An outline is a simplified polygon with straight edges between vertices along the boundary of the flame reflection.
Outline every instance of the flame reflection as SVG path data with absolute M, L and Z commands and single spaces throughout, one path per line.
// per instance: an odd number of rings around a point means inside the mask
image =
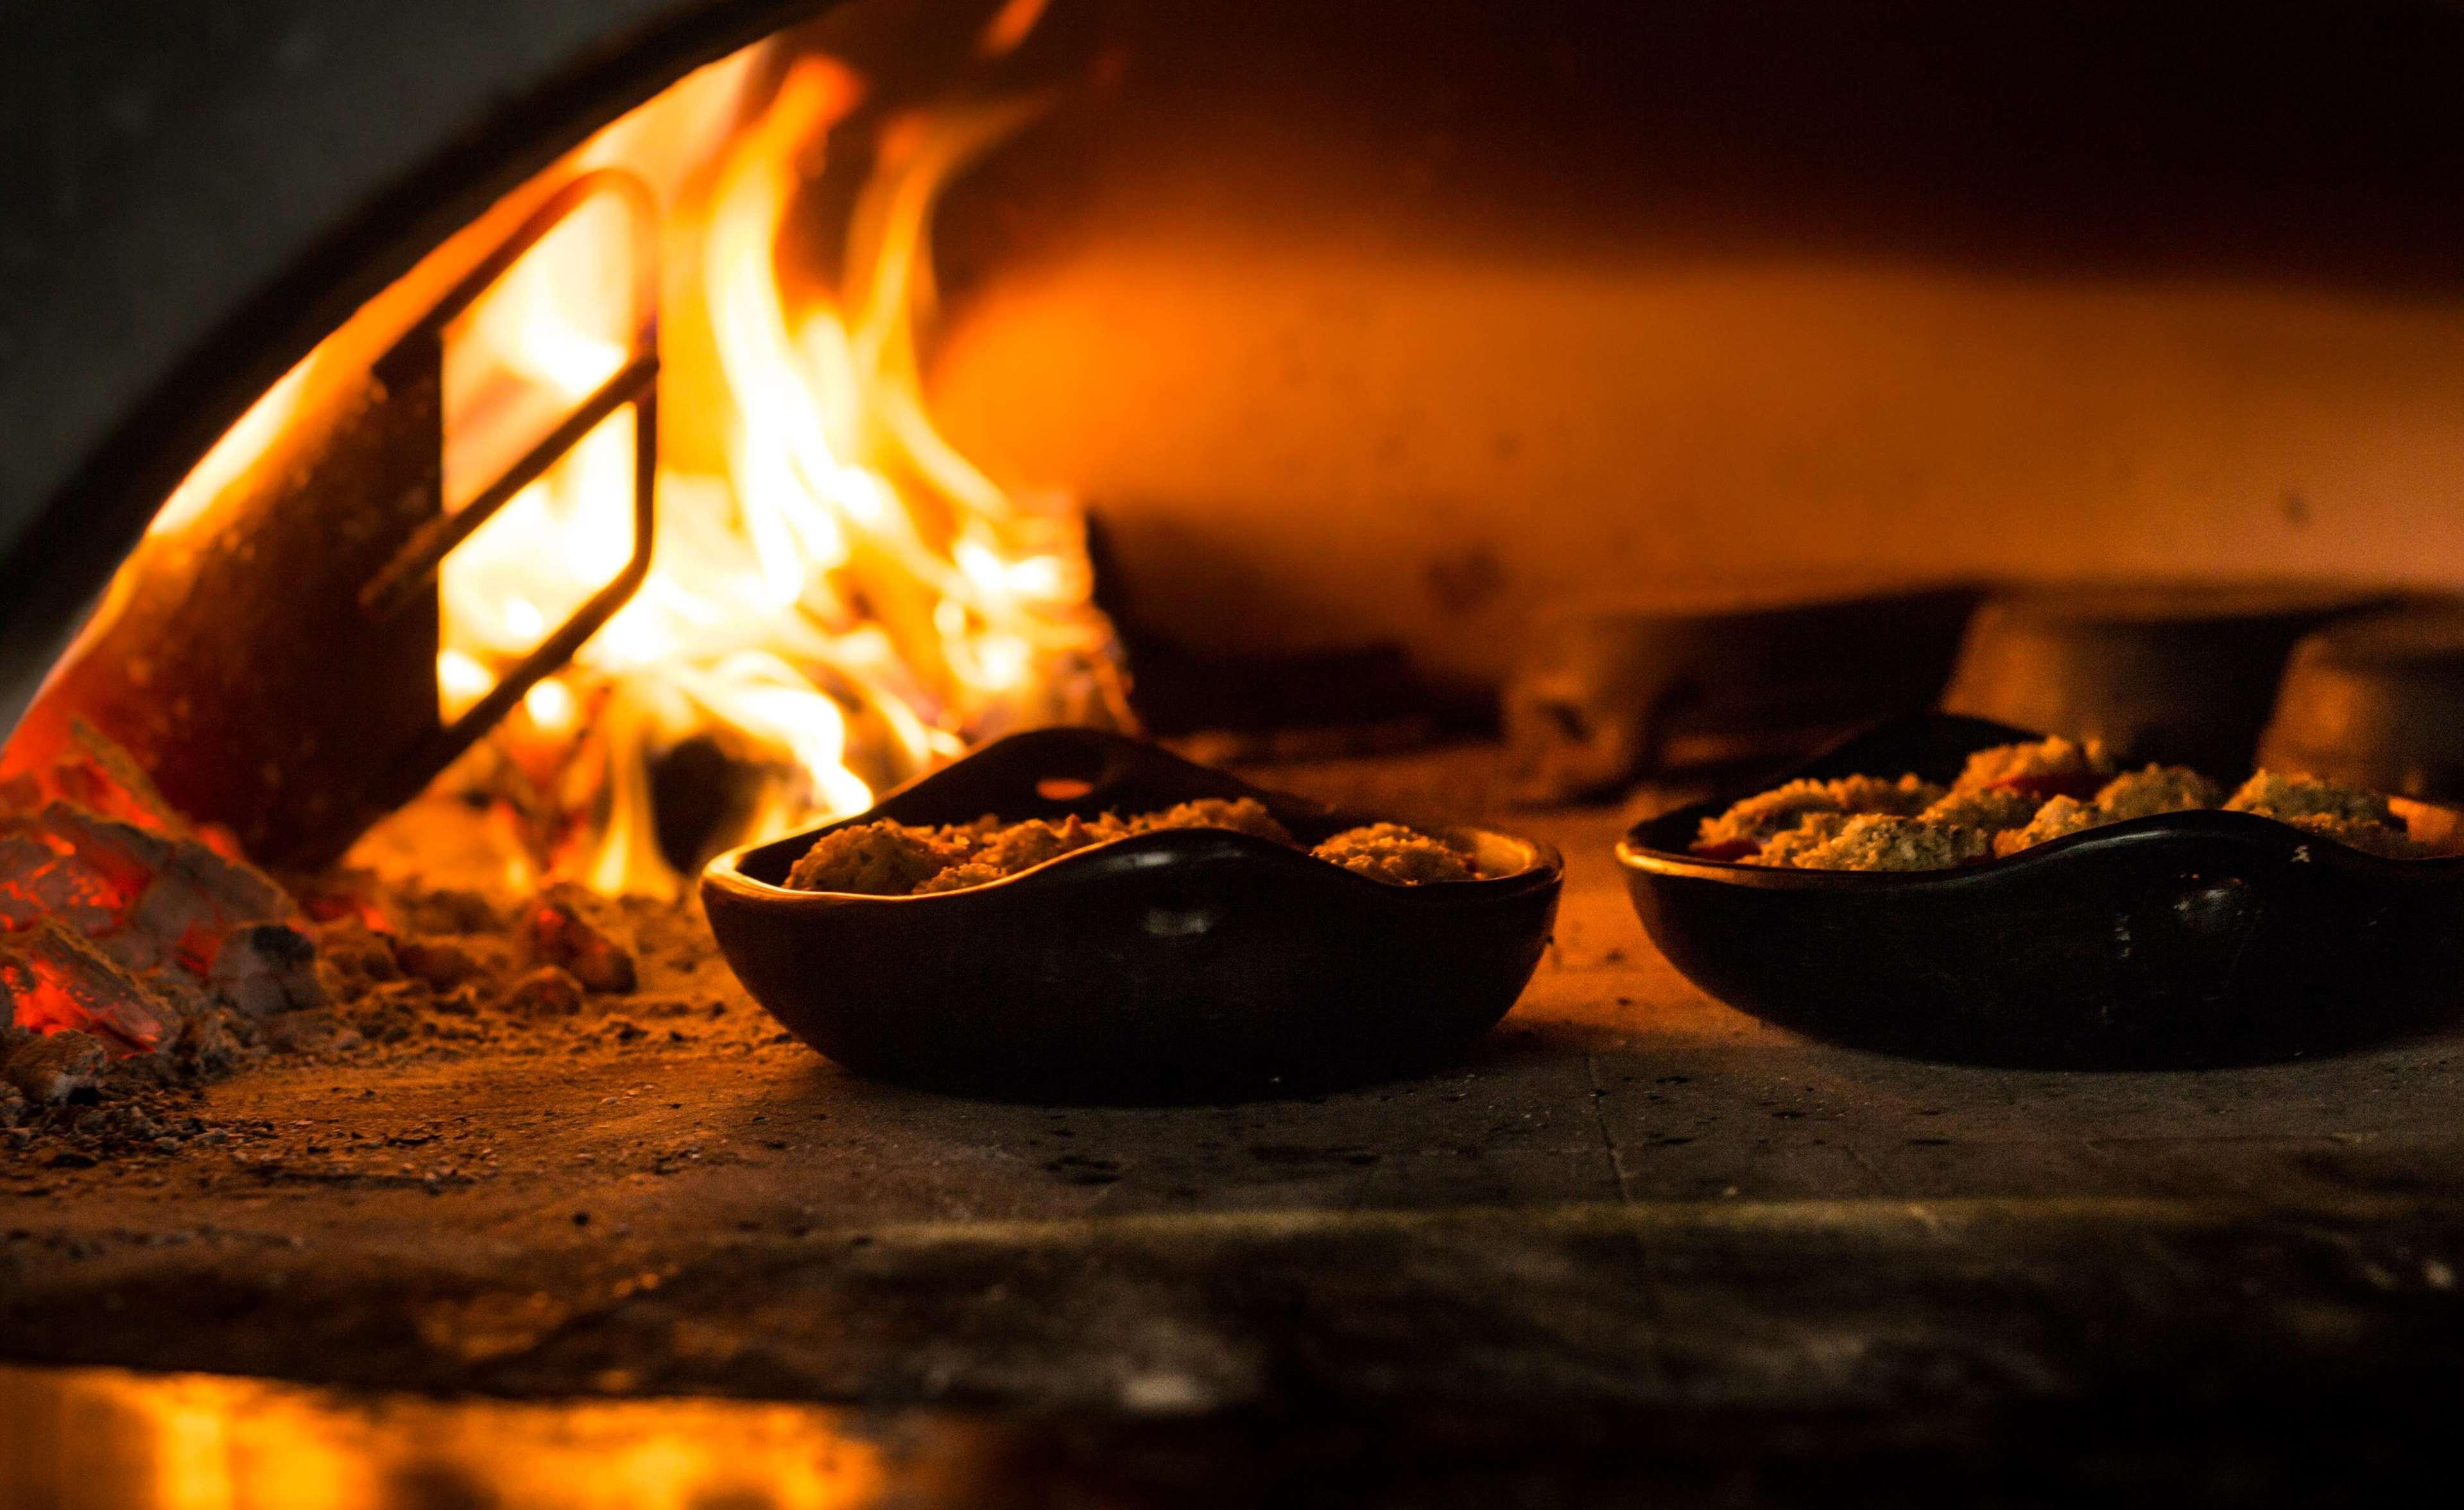
M 396 1505 L 502 1504 L 547 1510 L 580 1506 L 673 1510 L 728 1503 L 793 1510 L 849 1510 L 913 1493 L 925 1464 L 893 1462 L 850 1412 L 809 1407 L 694 1400 L 523 1403 L 394 1396 L 372 1398 L 226 1376 L 0 1367 L 0 1481 L 28 1500 L 67 1510 L 370 1510 Z M 949 1422 L 907 1428 L 935 1476 L 975 1455 L 978 1444 Z

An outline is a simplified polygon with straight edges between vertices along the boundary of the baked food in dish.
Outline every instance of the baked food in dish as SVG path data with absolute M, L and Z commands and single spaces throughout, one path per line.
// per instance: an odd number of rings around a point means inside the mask
M 1978 749 L 1947 789 L 1908 776 L 1798 780 L 1743 800 L 1703 822 L 1691 853 L 1700 857 L 1783 868 L 1894 872 L 1946 869 L 2013 855 L 2069 834 L 2156 814 L 2221 808 L 2277 820 L 2371 855 L 2401 859 L 2437 853 L 2415 837 L 2382 794 L 2298 774 L 2260 770 L 2228 798 L 2221 785 L 2185 766 L 2151 765 L 2121 771 L 2100 743 L 2054 738 Z
M 785 882 L 790 889 L 878 896 L 922 896 L 960 890 L 1004 878 L 1081 849 L 1132 835 L 1172 830 L 1221 829 L 1297 848 L 1301 845 L 1263 804 L 1252 798 L 1208 799 L 1127 817 L 1112 813 L 1009 823 L 991 815 L 964 825 L 920 826 L 883 820 L 843 827 L 823 834 L 793 866 Z M 1477 856 L 1446 840 L 1398 824 L 1380 822 L 1337 833 L 1309 851 L 1314 857 L 1389 884 L 1409 885 L 1484 878 Z

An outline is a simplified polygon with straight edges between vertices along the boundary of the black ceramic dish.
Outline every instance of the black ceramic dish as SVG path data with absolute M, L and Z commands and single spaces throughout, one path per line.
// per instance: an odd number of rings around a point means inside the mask
M 1456 1058 L 1509 1010 L 1536 966 L 1553 923 L 1563 864 L 1551 847 L 1485 831 L 1459 831 L 1497 877 L 1404 888 L 1372 880 L 1269 840 L 1214 829 L 1157 832 L 1089 847 L 980 888 L 899 899 L 784 889 L 791 863 L 829 828 L 884 818 L 921 825 L 1153 811 L 1197 798 L 1255 796 L 1306 844 L 1371 819 L 1256 788 L 1138 741 L 1083 729 L 1050 729 L 1010 736 L 893 792 L 867 812 L 802 834 L 733 852 L 711 862 L 700 883 L 711 925 L 732 967 L 759 1002 L 805 1041 L 856 1073 L 930 1088 L 1001 1099 L 1079 1102 L 1167 1102 L 1289 1094 L 1410 1075 Z
M 1726 805 L 1706 802 L 1637 824 L 1617 849 L 1636 908 L 1652 939 L 1680 970 L 1709 993 L 1756 1016 L 1836 1042 L 1924 1057 L 2011 1067 L 2182 1068 L 2269 1061 L 2342 1048 L 2446 1021 L 2464 1004 L 2464 860 L 2378 858 L 2255 815 L 2208 811 L 2135 820 L 2053 841 L 2002 859 L 1947 872 L 1875 874 L 1768 869 L 1692 857 L 1684 852 L 1701 820 Z M 1947 782 L 1972 750 L 2037 736 L 1984 721 L 1923 714 L 1846 742 L 1795 774 L 1816 777 L 1910 772 Z

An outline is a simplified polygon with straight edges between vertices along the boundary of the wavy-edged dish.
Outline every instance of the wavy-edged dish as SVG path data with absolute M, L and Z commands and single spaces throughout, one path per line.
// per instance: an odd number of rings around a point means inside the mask
M 1990 1065 L 2056 1068 L 2185 1068 L 2270 1061 L 2342 1049 L 2451 1021 L 2464 1005 L 2464 858 L 2387 859 L 2258 816 L 2214 810 L 2171 813 L 2101 827 L 1963 869 L 1869 873 L 1764 868 L 1687 855 L 1701 819 L 1726 808 L 1712 801 L 1637 823 L 1617 848 L 1630 894 L 1647 932 L 1672 964 L 1706 992 L 1756 1016 L 1832 1041 L 1897 1054 Z M 1947 784 L 1972 751 L 2042 736 L 1983 721 L 1929 713 L 1897 721 L 1844 743 L 1792 776 L 1907 773 Z
M 884 897 L 790 890 L 782 884 L 794 860 L 829 829 L 886 818 L 915 825 L 1144 812 L 1200 798 L 1257 798 L 1306 845 L 1373 819 L 1262 788 L 1125 736 L 1067 727 L 1010 735 L 892 792 L 864 814 L 719 856 L 705 869 L 700 890 L 715 935 L 735 972 L 764 1009 L 817 1050 L 857 1073 L 910 1085 L 996 1099 L 1076 1102 L 1170 1102 L 1292 1094 L 1412 1075 L 1456 1059 L 1509 1010 L 1535 969 L 1553 925 L 1563 863 L 1551 846 L 1487 830 L 1437 831 L 1477 853 L 1486 878 L 1406 886 L 1379 882 L 1265 838 L 1204 828 L 1146 833 L 1089 847 L 982 886 L 924 896 Z

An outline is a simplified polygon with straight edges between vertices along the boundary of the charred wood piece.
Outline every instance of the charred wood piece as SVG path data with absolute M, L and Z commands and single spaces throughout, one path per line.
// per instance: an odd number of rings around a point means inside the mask
M 527 1016 L 572 1016 L 583 1009 L 585 988 L 571 973 L 557 966 L 543 966 L 517 979 L 507 992 L 504 1005 L 509 1011 Z
M 251 1016 L 324 1004 L 313 941 L 292 926 L 299 908 L 278 884 L 239 857 L 227 839 L 197 829 L 167 805 L 134 761 L 92 730 L 78 724 L 64 758 L 51 766 L 18 770 L 0 789 L 0 1000 L 15 1028 L 43 1033 L 85 1032 L 127 1054 L 172 1049 L 184 1027 L 219 999 Z
M 524 938 L 532 958 L 539 964 L 561 966 L 586 989 L 595 993 L 625 994 L 635 990 L 638 975 L 632 955 L 588 919 L 583 896 L 566 887 L 540 897 L 524 917 Z
M 76 930 L 55 919 L 47 919 L 29 929 L 0 938 L 0 1012 L 7 1026 L 36 1033 L 82 1032 L 110 1041 L 128 1052 L 151 1052 L 175 1036 L 186 1013 L 167 992 L 112 959 Z
M 102 1039 L 72 1028 L 47 1036 L 14 1035 L 0 1044 L 0 1077 L 33 1105 L 53 1105 L 66 1100 L 78 1091 L 93 1087 L 108 1066 L 110 1055 Z
M 282 923 L 262 923 L 241 928 L 225 941 L 211 966 L 209 979 L 217 994 L 243 1014 L 258 1017 L 325 1007 L 332 1001 L 318 973 L 318 950 L 315 942 L 297 930 Z

